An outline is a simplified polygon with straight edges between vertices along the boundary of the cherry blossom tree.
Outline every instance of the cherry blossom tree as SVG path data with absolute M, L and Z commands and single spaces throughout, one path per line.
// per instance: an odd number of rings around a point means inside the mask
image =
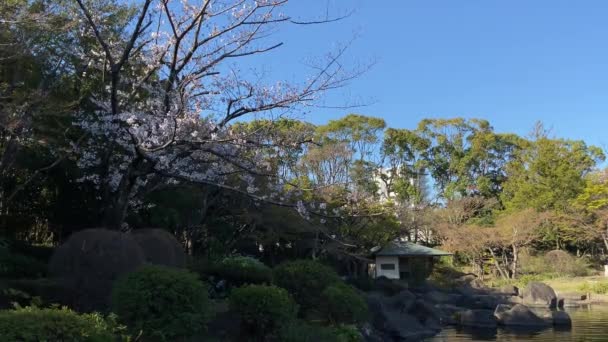
M 87 172 L 81 180 L 96 183 L 101 195 L 108 204 L 104 214 L 106 227 L 119 228 L 123 223 L 127 211 L 138 206 L 142 194 L 163 184 L 182 182 L 198 183 L 240 192 L 256 199 L 293 207 L 304 213 L 307 209 L 302 202 L 295 202 L 283 191 L 286 181 L 270 171 L 268 150 L 274 150 L 277 157 L 283 148 L 282 144 L 260 145 L 265 130 L 243 132 L 232 128 L 232 123 L 251 117 L 277 118 L 314 104 L 326 92 L 343 86 L 360 74 L 359 70 L 346 70 L 340 61 L 348 45 L 340 47 L 312 66 L 313 74 L 300 83 L 293 84 L 280 81 L 268 84 L 236 67 L 233 63 L 249 56 L 263 54 L 281 47 L 282 42 L 272 42 L 272 33 L 282 25 L 303 25 L 329 22 L 340 18 L 306 21 L 297 20 L 283 12 L 289 0 L 202 0 L 196 1 L 144 0 L 131 10 L 135 14 L 117 31 L 109 32 L 104 25 L 110 16 L 105 11 L 113 2 L 78 0 L 73 13 L 81 18 L 80 35 L 94 37 L 97 47 L 82 53 L 90 71 L 101 72 L 104 76 L 104 88 L 94 98 L 91 105 L 80 110 L 76 123 L 89 138 L 78 149 L 78 165 Z

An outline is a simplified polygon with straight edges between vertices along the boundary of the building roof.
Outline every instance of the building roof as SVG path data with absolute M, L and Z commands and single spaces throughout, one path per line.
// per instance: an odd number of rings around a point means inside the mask
M 400 242 L 392 242 L 381 248 L 377 247 L 372 252 L 377 256 L 447 256 L 452 255 L 452 253 L 420 245 L 415 243 L 409 242 Z

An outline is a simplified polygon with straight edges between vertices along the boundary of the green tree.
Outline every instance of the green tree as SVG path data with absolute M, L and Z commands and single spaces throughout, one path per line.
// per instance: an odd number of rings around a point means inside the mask
M 506 167 L 507 177 L 502 195 L 503 202 L 508 209 L 520 209 L 533 208 L 540 211 L 553 210 L 563 211 L 568 208 L 572 200 L 581 194 L 585 186 L 584 177 L 593 170 L 597 163 L 604 160 L 604 155 L 600 149 L 594 146 L 588 146 L 582 141 L 577 141 L 558 139 L 552 139 L 541 136 L 527 144 Z

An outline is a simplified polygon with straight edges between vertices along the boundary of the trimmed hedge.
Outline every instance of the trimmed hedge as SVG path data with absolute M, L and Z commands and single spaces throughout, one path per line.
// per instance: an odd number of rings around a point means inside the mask
M 0 340 L 4 342 L 17 342 L 62 341 L 82 341 L 101 342 L 116 341 L 124 328 L 117 324 L 114 316 L 104 317 L 97 313 L 89 314 L 79 314 L 66 308 L 48 308 L 26 307 L 13 310 L 6 310 L 0 311 Z
M 296 321 L 280 330 L 280 342 L 359 342 L 363 341 L 363 337 L 355 327 L 351 326 L 345 326 L 329 327 L 310 324 L 302 321 Z
M 272 280 L 272 270 L 267 266 L 258 260 L 250 257 L 240 256 L 232 256 L 224 259 L 220 262 L 213 266 L 212 273 L 222 279 L 225 279 L 230 285 L 237 286 L 241 286 L 247 284 L 269 284 Z
M 322 312 L 329 321 L 333 323 L 352 324 L 363 322 L 368 318 L 368 307 L 366 302 L 356 289 L 346 284 L 338 283 L 327 287 L 321 294 L 322 302 Z
M 329 267 L 311 260 L 298 260 L 284 263 L 276 267 L 274 271 L 274 280 L 277 285 L 288 290 L 294 297 L 297 303 L 300 304 L 303 310 L 308 310 L 316 308 L 320 305 L 320 295 L 324 289 L 330 285 L 342 282 L 335 271 Z
M 296 318 L 298 309 L 297 305 L 286 290 L 275 286 L 261 285 L 249 285 L 241 288 L 234 289 L 231 294 L 229 299 L 230 309 L 240 315 L 245 332 L 251 333 L 256 336 L 265 337 L 270 335 L 284 325 L 289 323 Z
M 22 278 L 36 278 L 46 276 L 46 264 L 39 260 L 32 257 L 11 252 L 6 248 L 0 248 L 0 277 L 17 279 Z
M 127 325 L 132 333 L 137 335 L 141 331 L 144 337 L 171 340 L 176 338 L 192 336 L 204 330 L 210 315 L 210 305 L 207 294 L 207 287 L 198 279 L 197 275 L 187 271 L 159 266 L 150 265 L 119 279 L 114 286 L 112 293 L 112 310 L 117 314 L 121 321 Z

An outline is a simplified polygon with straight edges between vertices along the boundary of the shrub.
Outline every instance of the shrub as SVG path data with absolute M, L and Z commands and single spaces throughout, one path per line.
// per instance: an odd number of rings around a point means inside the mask
M 6 310 L 0 311 L 0 340 L 7 342 L 18 341 L 28 342 L 47 341 L 96 341 L 103 342 L 116 340 L 117 335 L 125 329 L 117 324 L 114 316 L 104 317 L 97 313 L 89 314 L 79 314 L 66 308 L 50 308 L 42 309 L 34 307 L 26 307 L 13 310 Z
M 187 264 L 187 269 L 194 273 L 198 274 L 201 279 L 206 280 L 215 272 L 215 263 L 207 258 L 199 257 L 194 257 L 189 260 Z
M 565 251 L 559 250 L 553 250 L 545 254 L 543 258 L 546 265 L 550 271 L 561 275 L 576 276 L 588 276 L 590 273 L 590 268 L 588 264 L 585 260 L 574 256 Z
M 295 321 L 290 324 L 283 327 L 280 332 L 280 341 L 285 342 L 359 342 L 364 340 L 361 335 L 357 330 L 357 329 L 351 326 L 327 327 L 309 324 L 302 321 Z
M 586 293 L 604 294 L 608 294 L 608 282 L 598 282 L 594 283 L 585 283 L 579 287 L 579 290 Z
M 454 288 L 458 285 L 456 279 L 464 275 L 465 274 L 455 267 L 440 260 L 434 267 L 432 272 L 429 277 L 429 280 L 433 285 L 445 290 L 450 290 Z
M 590 266 L 586 260 L 582 258 L 578 258 L 564 251 L 558 250 L 548 252 L 542 256 L 529 255 L 523 252 L 520 258 L 521 274 L 532 275 L 540 275 L 546 279 L 554 278 L 562 276 L 588 276 L 591 272 Z
M 49 271 L 52 276 L 58 278 L 66 288 L 72 289 L 74 298 L 74 307 L 82 311 L 99 310 L 105 310 L 109 303 L 109 299 L 114 281 L 123 275 L 133 271 L 142 266 L 145 262 L 143 251 L 132 237 L 128 234 L 102 229 L 87 229 L 71 235 L 65 243 L 56 249 L 49 264 Z
M 330 322 L 335 323 L 343 323 L 350 324 L 359 323 L 365 321 L 368 315 L 368 309 L 367 304 L 363 297 L 359 294 L 357 290 L 351 286 L 344 284 L 339 283 L 329 286 L 321 293 L 323 313 Z
M 28 295 L 25 299 L 29 300 L 38 297 L 42 302 L 55 304 L 57 303 L 67 305 L 71 305 L 72 294 L 70 290 L 66 288 L 59 282 L 52 279 L 42 278 L 37 279 L 25 279 L 7 280 L 6 285 L 10 288 L 22 292 Z M 19 301 L 18 302 L 23 305 L 23 302 Z
M 307 310 L 317 307 L 320 303 L 320 293 L 328 286 L 342 281 L 333 269 L 312 260 L 300 260 L 298 261 L 286 262 L 276 267 L 274 271 L 274 280 L 277 285 L 286 289 L 293 295 L 297 303 L 301 305 L 303 310 Z
M 367 292 L 371 292 L 374 288 L 374 279 L 368 276 L 360 276 L 355 278 L 351 278 L 347 280 L 348 283 L 362 291 Z
M 11 242 L 10 246 L 10 250 L 14 253 L 28 256 L 33 258 L 42 262 L 46 265 L 50 259 L 54 251 L 54 247 L 49 245 L 32 245 L 22 241 L 17 240 Z
M 231 310 L 240 314 L 245 331 L 249 332 L 257 336 L 267 336 L 276 331 L 283 325 L 289 323 L 296 317 L 298 308 L 292 298 L 286 290 L 275 286 L 259 285 L 250 285 L 235 289 L 231 293 L 229 300 Z
M 132 232 L 132 236 L 141 248 L 144 254 L 146 262 L 151 264 L 182 268 L 186 266 L 186 255 L 181 244 L 172 234 L 165 230 L 161 229 L 139 229 Z
M 44 276 L 46 273 L 46 264 L 34 258 L 27 256 L 10 252 L 8 249 L 2 248 L 0 251 L 0 277 L 7 278 L 35 278 Z
M 272 270 L 261 262 L 254 258 L 241 256 L 234 256 L 232 257 L 228 257 L 213 266 L 211 272 L 218 277 L 227 281 L 230 285 L 239 286 L 246 284 L 259 284 L 270 283 L 272 280 Z
M 118 280 L 115 285 L 112 292 L 112 309 L 135 335 L 142 331 L 144 336 L 162 339 L 191 336 L 203 330 L 210 312 L 206 286 L 200 281 L 196 275 L 187 271 L 158 266 L 149 265 Z

